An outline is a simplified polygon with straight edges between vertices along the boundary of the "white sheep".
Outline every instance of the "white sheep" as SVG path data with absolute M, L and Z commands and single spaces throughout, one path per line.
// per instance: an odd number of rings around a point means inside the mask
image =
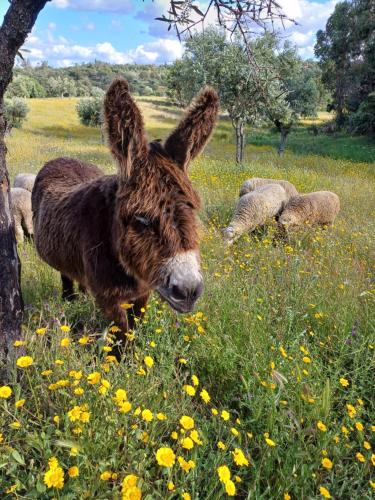
M 283 208 L 289 198 L 284 188 L 278 184 L 267 184 L 254 191 L 252 191 L 242 196 L 238 201 L 234 215 L 228 227 L 223 230 L 223 237 L 227 244 L 231 244 L 246 232 L 254 230 L 257 226 L 262 225 L 269 219 L 276 216 Z
M 28 190 L 21 188 L 11 188 L 11 204 L 15 225 L 15 230 L 16 238 L 19 243 L 23 243 L 24 239 L 24 232 L 30 238 L 33 234 L 32 210 L 31 203 L 31 194 Z
M 284 231 L 294 227 L 298 227 L 307 223 L 314 224 L 325 225 L 332 224 L 336 217 L 340 209 L 340 202 L 339 198 L 335 193 L 328 191 L 319 191 L 292 197 L 286 205 L 281 214 L 278 221 L 280 229 Z
M 36 175 L 35 174 L 27 173 L 19 173 L 15 178 L 14 183 L 14 187 L 17 188 L 22 188 L 27 190 L 31 193 L 35 182 Z
M 247 180 L 241 185 L 239 195 L 240 197 L 248 193 L 257 189 L 262 186 L 269 184 L 278 184 L 282 186 L 285 190 L 289 198 L 293 196 L 297 196 L 298 192 L 294 185 L 288 181 L 284 180 L 269 179 L 265 178 L 260 178 L 254 177 Z

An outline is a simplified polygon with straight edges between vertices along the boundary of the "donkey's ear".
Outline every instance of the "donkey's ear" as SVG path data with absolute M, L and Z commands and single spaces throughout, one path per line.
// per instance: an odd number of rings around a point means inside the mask
M 119 165 L 120 172 L 119 173 L 121 178 L 126 179 L 131 175 L 134 162 L 143 158 L 147 155 L 147 140 L 144 131 L 143 119 L 140 110 L 130 95 L 127 81 L 121 77 L 117 77 L 111 84 L 106 94 L 104 102 L 104 116 L 110 149 L 112 153 Z
M 209 87 L 205 87 L 197 96 L 188 108 L 184 116 L 177 127 L 166 140 L 164 147 L 169 155 L 181 168 L 186 169 L 189 163 L 201 152 L 208 140 L 212 132 L 217 119 L 219 104 L 219 99 L 215 90 Z

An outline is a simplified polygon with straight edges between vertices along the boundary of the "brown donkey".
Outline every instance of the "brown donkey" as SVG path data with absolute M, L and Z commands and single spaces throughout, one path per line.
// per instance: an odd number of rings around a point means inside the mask
M 177 127 L 164 142 L 147 142 L 141 113 L 131 96 L 125 78 L 116 78 L 108 89 L 104 103 L 104 112 L 110 148 L 118 164 L 118 175 L 106 175 L 94 165 L 68 158 L 58 158 L 47 163 L 38 173 L 32 195 L 35 245 L 41 258 L 61 273 L 64 298 L 72 298 L 74 281 L 91 292 L 106 316 L 118 326 L 123 334 L 134 326 L 134 316 L 139 316 L 149 297 L 151 290 L 155 289 L 177 312 L 190 312 L 202 292 L 203 284 L 200 268 L 197 211 L 201 202 L 187 175 L 188 165 L 202 150 L 211 135 L 218 114 L 218 97 L 214 90 L 206 88 L 199 94 Z M 131 303 L 134 307 L 127 312 L 121 307 L 121 303 Z

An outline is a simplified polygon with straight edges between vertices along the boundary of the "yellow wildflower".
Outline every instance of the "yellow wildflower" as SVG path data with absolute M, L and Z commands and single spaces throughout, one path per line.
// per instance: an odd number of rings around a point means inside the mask
M 12 389 L 8 386 L 1 386 L 0 389 L 0 398 L 7 399 L 12 395 Z
M 209 403 L 210 399 L 211 399 L 209 393 L 206 391 L 208 390 L 202 389 L 201 393 L 200 391 L 200 396 L 202 399 L 206 404 Z
M 69 333 L 71 329 L 70 326 L 66 325 L 62 325 L 61 327 L 60 325 L 60 330 L 65 333 Z
M 347 404 L 346 406 L 347 408 L 348 414 L 350 418 L 353 418 L 357 412 L 355 408 L 351 404 Z
M 70 338 L 66 337 L 62 339 L 61 338 L 60 346 L 63 347 L 69 347 L 70 345 Z
M 181 439 L 181 443 L 182 447 L 188 450 L 189 450 L 193 449 L 194 445 L 194 444 L 193 440 L 189 437 L 188 437 Z
M 328 458 L 323 458 L 321 462 L 322 466 L 327 469 L 332 469 L 333 465 L 332 461 Z
M 365 458 L 363 454 L 359 452 L 357 452 L 356 455 L 356 457 L 358 461 L 363 463 L 365 462 Z
M 273 447 L 277 446 L 276 445 L 276 443 L 271 439 L 267 437 L 266 436 L 265 440 L 268 446 Z
M 196 392 L 196 390 L 193 386 L 189 385 L 183 385 L 183 389 L 188 395 L 192 397 L 195 396 Z
M 225 488 L 227 495 L 231 497 L 236 495 L 236 489 L 235 485 L 232 480 L 228 480 L 225 484 Z
M 20 399 L 22 400 L 19 400 L 15 402 L 15 406 L 16 408 L 20 408 L 23 407 L 26 401 L 25 399 Z
M 62 489 L 64 485 L 64 474 L 63 469 L 59 466 L 58 465 L 55 467 L 53 467 L 48 470 L 44 475 L 44 483 L 48 486 L 46 487 L 51 488 Z
M 221 417 L 224 421 L 228 421 L 230 417 L 230 415 L 228 411 L 224 410 L 221 413 Z
M 170 468 L 174 465 L 176 457 L 172 449 L 168 447 L 162 447 L 158 449 L 156 453 L 156 457 L 157 463 L 161 466 Z
M 195 422 L 194 424 L 194 419 L 188 416 L 184 415 L 180 418 L 180 423 L 182 427 L 186 430 L 190 430 L 194 428 Z
M 319 421 L 318 420 L 317 427 L 320 431 L 325 432 L 327 431 L 327 427 L 326 426 L 323 422 Z
M 181 456 L 179 456 L 178 459 L 179 464 L 182 469 L 186 472 L 188 472 L 192 469 L 196 467 L 196 465 L 194 461 L 192 460 L 187 461 Z
M 16 363 L 18 367 L 22 368 L 26 368 L 33 364 L 33 358 L 29 356 L 22 356 L 18 358 Z
M 319 489 L 320 494 L 325 498 L 330 500 L 331 496 L 329 492 L 325 487 L 321 486 Z
M 220 481 L 224 483 L 226 483 L 229 479 L 230 481 L 231 474 L 229 468 L 225 465 L 221 466 L 220 465 L 217 469 L 218 476 Z
M 19 340 L 17 340 L 13 343 L 14 347 L 18 347 L 23 346 L 25 345 L 25 341 Z
M 340 384 L 344 387 L 348 387 L 350 383 L 349 382 L 348 380 L 344 378 L 340 378 L 339 383 L 340 381 Z
M 73 466 L 68 469 L 68 473 L 69 477 L 74 478 L 79 476 L 79 468 L 77 466 Z
M 150 356 L 145 356 L 144 361 L 145 365 L 149 368 L 152 368 L 153 364 L 154 366 L 154 361 L 152 357 Z
M 144 409 L 142 412 L 142 419 L 147 422 L 151 422 L 153 419 L 153 413 L 148 409 Z
M 232 456 L 235 463 L 239 466 L 249 466 L 249 462 L 248 460 L 244 454 L 241 449 L 238 448 L 234 448 L 236 449 L 232 452 Z
M 100 382 L 101 378 L 101 374 L 98 372 L 93 372 L 87 376 L 87 382 L 92 385 L 98 384 Z

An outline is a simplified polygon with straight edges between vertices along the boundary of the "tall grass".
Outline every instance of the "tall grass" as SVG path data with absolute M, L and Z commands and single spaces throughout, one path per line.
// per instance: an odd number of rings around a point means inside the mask
M 26 306 L 24 331 L 26 355 L 34 360 L 28 368 L 15 368 L 10 397 L 0 384 L 0 497 L 77 499 L 82 498 L 171 498 L 220 499 L 236 491 L 237 498 L 275 499 L 302 498 L 372 498 L 375 484 L 373 451 L 374 423 L 373 373 L 374 365 L 373 279 L 372 270 L 374 223 L 374 164 L 289 152 L 280 160 L 271 146 L 248 146 L 246 164 L 239 169 L 232 161 L 231 129 L 222 121 L 206 153 L 193 166 L 190 174 L 205 203 L 202 212 L 202 257 L 206 291 L 194 315 L 177 316 L 154 295 L 147 309 L 145 319 L 129 338 L 129 349 L 123 364 L 114 363 L 110 350 L 111 327 L 89 297 L 81 296 L 77 302 L 67 305 L 60 300 L 59 274 L 40 261 L 30 243 L 19 248 L 23 266 L 23 290 Z M 229 221 L 241 182 L 252 175 L 290 179 L 301 192 L 328 188 L 341 196 L 342 210 L 333 229 L 308 228 L 293 235 L 286 244 L 275 243 L 273 223 L 260 236 L 247 235 L 229 250 L 223 247 L 219 231 Z M 80 127 L 74 112 L 75 100 L 31 100 L 28 124 L 8 139 L 10 175 L 23 171 L 38 171 L 45 161 L 60 155 L 70 155 L 99 164 L 107 173 L 116 171 L 97 130 Z M 165 137 L 179 112 L 151 99 L 141 101 L 151 138 Z M 171 468 L 158 464 L 156 453 L 161 447 L 170 448 L 179 459 Z M 219 481 L 217 468 L 226 465 L 230 470 L 232 483 Z M 198 436 L 183 427 L 182 415 L 193 417 Z M 121 485 L 129 474 L 137 475 L 136 486 Z M 249 463 L 234 460 L 234 449 L 240 449 Z M 126 389 L 126 400 L 115 396 L 117 389 Z M 55 456 L 59 465 L 47 462 Z

